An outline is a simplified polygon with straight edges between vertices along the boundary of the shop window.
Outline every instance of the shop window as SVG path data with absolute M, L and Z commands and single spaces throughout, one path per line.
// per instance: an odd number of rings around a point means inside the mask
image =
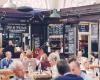
M 91 51 L 94 52 L 98 52 L 98 25 L 96 24 L 91 24 Z

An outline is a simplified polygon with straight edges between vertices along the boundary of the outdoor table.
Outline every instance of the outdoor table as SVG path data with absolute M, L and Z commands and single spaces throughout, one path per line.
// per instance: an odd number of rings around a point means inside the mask
M 9 75 L 13 74 L 13 71 L 10 69 L 0 69 L 0 75 Z
M 9 77 L 15 74 L 13 72 L 11 69 L 0 69 L 0 80 L 9 80 Z
M 36 71 L 38 72 L 33 72 L 32 75 L 35 80 L 51 80 L 52 76 L 50 71 L 46 71 L 40 72 Z

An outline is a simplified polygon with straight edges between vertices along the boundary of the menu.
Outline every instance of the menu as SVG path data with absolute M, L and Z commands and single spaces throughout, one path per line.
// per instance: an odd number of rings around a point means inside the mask
M 48 27 L 48 34 L 51 35 L 63 35 L 63 24 L 50 24 Z
M 75 44 L 76 40 L 75 42 L 76 38 L 75 40 L 76 36 L 75 38 L 76 34 L 76 30 L 75 27 L 70 26 L 72 25 L 67 25 L 65 26 L 64 37 L 64 50 L 65 54 L 74 54 L 76 51 L 76 42 Z
M 48 34 L 50 46 L 52 51 L 55 50 L 59 50 L 61 47 L 61 42 L 62 40 L 61 39 L 63 35 L 63 24 L 49 24 L 48 29 Z M 50 36 L 53 36 L 53 38 L 50 38 Z
M 79 32 L 89 32 L 89 25 L 79 25 Z
M 41 47 L 40 46 L 40 38 L 38 37 L 34 37 L 34 40 L 35 44 L 34 42 L 35 48 Z

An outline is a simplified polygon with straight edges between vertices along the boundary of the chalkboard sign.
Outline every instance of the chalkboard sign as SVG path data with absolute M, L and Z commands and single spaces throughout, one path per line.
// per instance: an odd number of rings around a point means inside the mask
M 75 44 L 76 40 L 76 27 L 72 27 L 72 25 L 66 25 L 64 31 L 65 29 L 64 34 L 64 50 L 65 54 L 74 54 L 76 51 L 76 42 Z
M 63 35 L 63 24 L 50 24 L 48 27 L 48 34 L 51 35 Z
M 35 48 L 39 48 L 40 46 L 40 38 L 38 37 L 34 37 L 34 40 L 35 44 L 34 42 Z
M 14 33 L 28 33 L 29 31 L 29 26 L 28 28 L 27 24 L 23 23 L 8 23 L 6 27 L 6 31 L 8 31 Z

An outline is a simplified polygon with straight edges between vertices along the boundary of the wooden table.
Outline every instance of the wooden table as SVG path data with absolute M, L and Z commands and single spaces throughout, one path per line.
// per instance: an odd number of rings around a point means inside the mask
M 89 65 L 89 68 L 92 69 L 96 68 L 100 68 L 100 65 Z
M 52 76 L 51 78 L 51 72 L 49 71 L 44 71 L 40 73 L 41 72 L 35 71 L 37 72 L 33 72 L 29 74 L 29 73 L 27 74 L 33 77 L 33 79 L 38 80 L 51 80 Z M 12 75 L 14 75 L 13 71 L 10 69 L 0 69 L 0 80 L 9 80 L 9 77 Z M 3 79 L 1 79 L 2 76 Z
M 0 69 L 0 75 L 9 75 L 14 74 L 12 70 L 10 69 Z
M 10 69 L 0 69 L 0 80 L 9 80 L 10 75 L 13 75 L 14 74 L 12 70 Z
M 35 80 L 51 80 L 52 76 L 50 71 L 42 71 L 44 72 L 39 73 L 41 72 L 33 72 L 32 75 Z
M 93 77 L 92 80 L 99 80 L 100 78 L 100 76 L 95 76 L 97 77 Z

